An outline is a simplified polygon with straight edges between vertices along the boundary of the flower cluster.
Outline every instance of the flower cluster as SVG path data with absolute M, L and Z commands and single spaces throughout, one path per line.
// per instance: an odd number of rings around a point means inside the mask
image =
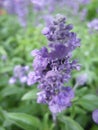
M 17 65 L 14 67 L 13 74 L 13 75 L 9 80 L 9 84 L 13 84 L 17 82 L 18 81 L 20 81 L 20 83 L 26 83 L 27 81 L 27 74 L 29 70 L 29 66 L 25 66 Z
M 62 3 L 63 10 L 67 10 L 65 11 L 69 14 L 67 15 L 75 16 L 79 16 L 76 18 L 79 18 L 81 20 L 85 20 L 87 14 L 87 10 L 86 5 L 87 5 L 92 1 L 90 0 L 62 0 L 61 4 Z
M 46 2 L 43 0 L 38 1 L 40 0 L 31 0 L 31 1 L 34 5 L 34 7 L 38 9 L 42 9 L 45 5 Z
M 2 7 L 8 12 L 6 13 L 13 14 L 15 13 L 15 4 L 14 0 L 2 0 L 0 1 L 2 5 Z
M 20 24 L 21 24 L 21 26 L 25 27 L 27 24 L 28 8 L 28 1 L 26 0 L 14 0 L 15 4 L 15 11 L 18 16 Z
M 32 2 L 35 9 L 39 11 L 39 10 L 44 11 L 45 11 L 47 7 L 48 14 L 49 13 L 53 11 L 54 11 L 56 5 L 58 1 L 59 2 L 60 1 L 54 0 L 48 0 L 47 2 L 44 0 L 31 0 L 31 2 Z M 55 6 L 53 6 L 54 4 Z M 51 5 L 52 5 L 52 6 L 51 7 Z
M 29 0 L 2 0 L 2 3 L 0 0 L 0 3 L 2 6 L 7 12 L 7 13 L 12 14 L 17 14 L 17 15 L 19 19 L 19 23 L 20 21 L 21 26 L 25 27 L 27 24 L 28 9 L 28 6 L 30 2 Z
M 37 97 L 37 102 L 40 103 L 48 104 L 50 111 L 54 114 L 58 113 L 70 106 L 71 106 L 71 101 L 74 97 L 74 92 L 72 88 L 68 86 L 65 87 L 64 84 L 68 82 L 71 77 L 71 71 L 74 69 L 80 70 L 80 66 L 77 62 L 77 60 L 71 60 L 72 54 L 72 52 L 75 48 L 80 46 L 80 39 L 78 39 L 75 33 L 71 31 L 72 29 L 72 24 L 66 25 L 66 21 L 65 17 L 61 15 L 57 15 L 54 19 L 52 19 L 48 22 L 47 27 L 44 28 L 42 32 L 47 38 L 49 42 L 48 48 L 44 47 L 42 49 L 33 51 L 32 54 L 35 58 L 33 62 L 33 65 L 34 71 L 29 73 L 28 78 L 28 85 L 31 85 L 35 83 L 39 83 L 38 88 L 40 92 L 37 93 L 38 99 Z
M 40 22 L 40 20 L 44 17 L 45 17 L 50 14 L 52 13 L 50 12 L 56 12 L 56 10 L 59 10 L 59 12 L 64 10 L 64 11 L 68 13 L 68 15 L 80 16 L 78 17 L 82 20 L 86 19 L 85 18 L 87 13 L 87 10 L 84 5 L 88 4 L 91 0 L 69 0 L 71 1 L 67 0 L 48 0 L 47 2 L 44 0 L 2 0 L 2 2 L 0 2 L 0 5 L 3 6 L 8 13 L 13 14 L 17 14 L 17 15 L 19 19 L 19 23 L 20 21 L 21 26 L 25 27 L 27 24 L 28 19 L 29 15 L 30 12 L 31 14 L 31 7 L 33 7 L 33 17 L 37 12 L 38 18 L 36 18 L 36 22 Z M 40 18 L 39 12 L 40 11 L 41 16 Z M 71 11 L 72 10 L 74 11 Z

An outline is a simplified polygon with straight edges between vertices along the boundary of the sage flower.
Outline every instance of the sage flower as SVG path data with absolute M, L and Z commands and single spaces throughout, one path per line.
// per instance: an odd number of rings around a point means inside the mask
M 72 87 L 63 85 L 66 83 L 67 84 L 71 77 L 71 73 L 73 69 L 79 70 L 80 68 L 80 66 L 75 58 L 75 60 L 72 60 L 72 51 L 78 47 L 80 46 L 80 39 L 77 38 L 76 33 L 75 33 L 71 31 L 73 27 L 71 24 L 66 25 L 66 19 L 65 17 L 61 15 L 57 15 L 56 17 L 49 22 L 48 21 L 47 27 L 45 27 L 42 31 L 42 32 L 46 37 L 48 40 L 48 47 L 43 47 L 39 50 L 36 50 L 32 51 L 32 56 L 34 56 L 33 67 L 33 71 L 29 73 L 28 78 L 28 85 L 32 85 L 36 83 L 38 83 L 38 88 L 39 92 L 37 94 L 37 102 L 39 103 L 48 104 L 49 108 L 52 113 L 52 114 L 56 114 L 62 111 L 71 106 L 71 101 L 74 97 L 74 92 L 72 88 Z

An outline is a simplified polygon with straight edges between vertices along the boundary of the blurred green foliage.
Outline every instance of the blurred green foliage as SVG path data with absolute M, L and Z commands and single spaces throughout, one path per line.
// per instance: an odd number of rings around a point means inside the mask
M 88 10 L 87 19 L 90 20 L 91 20 L 97 17 L 98 19 L 98 1 L 96 0 L 92 0 L 90 4 L 88 4 L 88 8 L 87 6 Z

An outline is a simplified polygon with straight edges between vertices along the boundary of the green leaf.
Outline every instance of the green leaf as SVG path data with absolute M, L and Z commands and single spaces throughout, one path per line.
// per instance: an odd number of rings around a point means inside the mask
M 8 117 L 13 123 L 22 128 L 25 130 L 33 130 L 33 126 L 35 128 L 38 128 L 40 130 L 41 126 L 41 124 L 38 118 L 35 117 L 24 113 L 8 113 Z
M 98 108 L 98 96 L 91 94 L 87 94 L 89 95 L 86 95 L 81 98 L 80 99 L 78 102 L 79 106 L 80 105 L 87 110 L 92 111 L 97 108 Z
M 6 52 L 2 46 L 0 46 L 0 54 L 5 55 L 6 55 Z
M 5 87 L 0 93 L 0 97 L 1 99 L 7 96 L 14 95 L 12 94 L 17 94 L 21 92 L 22 92 L 22 88 L 17 87 L 13 86 L 7 86 L 9 87 Z
M 49 113 L 47 113 L 44 115 L 43 122 L 43 128 L 44 128 L 48 130 L 49 126 Z
M 3 123 L 3 126 L 6 128 L 10 127 L 13 123 L 13 122 L 6 117 L 6 118 Z
M 5 130 L 5 128 L 1 126 L 0 125 L 0 130 Z
M 98 130 L 98 125 L 96 125 L 94 124 L 90 130 Z
M 86 114 L 86 110 L 83 109 L 77 106 L 75 106 L 75 112 L 79 114 L 80 116 L 80 114 L 84 114 L 85 115 Z
M 37 97 L 36 93 L 39 91 L 36 89 L 34 89 L 30 91 L 23 95 L 22 100 L 25 100 L 36 99 Z
M 84 88 L 78 89 L 77 88 L 76 95 L 81 96 L 85 95 L 88 91 L 88 88 L 86 87 L 82 87 Z
M 2 122 L 5 118 L 5 115 L 4 117 L 5 113 L 1 107 L 0 108 L 0 120 L 2 120 Z
M 0 68 L 0 73 L 4 73 L 12 71 L 12 67 L 10 66 L 6 67 L 8 66 L 4 67 L 1 69 Z
M 69 117 L 62 116 L 58 119 L 61 121 L 65 124 L 65 126 L 66 130 L 83 130 L 83 128 L 75 121 Z

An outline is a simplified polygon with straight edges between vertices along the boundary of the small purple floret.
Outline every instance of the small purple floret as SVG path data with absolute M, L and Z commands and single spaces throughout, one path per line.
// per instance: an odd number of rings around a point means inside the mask
M 88 77 L 87 73 L 84 73 L 80 75 L 76 78 L 76 83 L 79 85 L 83 85 L 87 82 L 88 78 Z
M 98 124 L 98 109 L 97 109 L 93 111 L 92 116 L 93 121 L 97 124 Z
M 26 66 L 16 65 L 13 70 L 13 75 L 9 80 L 9 84 L 14 84 L 18 81 L 23 84 L 26 83 L 27 83 L 28 78 L 28 74 L 27 76 L 29 70 L 29 66 Z
M 94 19 L 90 22 L 87 24 L 87 25 L 90 30 L 91 31 L 95 31 L 93 30 L 98 31 L 98 19 L 96 19 L 98 18 Z

